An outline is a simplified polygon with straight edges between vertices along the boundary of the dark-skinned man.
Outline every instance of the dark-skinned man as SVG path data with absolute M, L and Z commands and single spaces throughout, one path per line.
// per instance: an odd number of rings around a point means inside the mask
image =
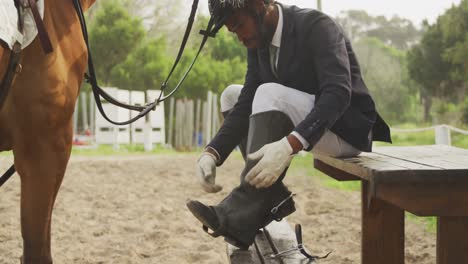
M 240 248 L 248 248 L 253 242 L 257 231 L 272 221 L 283 218 L 296 211 L 291 193 L 282 182 L 291 161 L 297 152 L 304 150 L 335 157 L 349 157 L 358 155 L 363 151 L 371 151 L 372 141 L 377 140 L 391 142 L 389 128 L 376 111 L 374 103 L 360 73 L 360 68 L 350 43 L 339 26 L 328 16 L 316 10 L 300 8 L 262 0 L 209 0 L 209 9 L 216 27 L 226 26 L 229 31 L 233 32 L 248 50 L 248 66 L 244 85 L 230 85 L 221 96 L 221 109 L 226 118 L 219 131 L 203 152 L 197 163 L 197 170 L 203 189 L 208 192 L 218 192 L 223 188 L 215 183 L 216 166 L 220 166 L 238 144 L 246 160 L 245 167 L 241 174 L 241 183 L 218 205 L 208 206 L 198 201 L 188 201 L 187 206 L 197 219 L 203 224 L 205 231 L 212 230 L 211 236 L 224 236 L 226 241 Z

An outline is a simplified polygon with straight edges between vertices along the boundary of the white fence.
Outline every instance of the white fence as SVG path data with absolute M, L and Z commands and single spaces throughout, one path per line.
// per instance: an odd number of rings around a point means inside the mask
M 105 120 L 96 107 L 92 94 L 81 93 L 75 109 L 74 122 L 74 127 L 75 141 L 86 140 L 93 144 L 112 144 L 117 148 L 119 144 L 145 144 L 145 149 L 150 148 L 156 143 L 165 144 L 165 132 L 164 102 L 162 102 L 157 106 L 155 111 L 151 111 L 146 117 L 142 118 L 130 125 L 124 126 L 116 126 Z M 110 95 L 119 101 L 124 103 L 136 105 L 143 105 L 156 99 L 160 92 L 159 90 L 137 91 L 132 91 L 124 90 L 113 87 L 102 88 Z M 137 112 L 115 106 L 102 99 L 101 102 L 105 112 L 110 119 L 116 121 L 125 121 L 137 115 Z M 81 131 L 78 131 L 78 124 L 80 123 Z M 88 109 L 89 111 L 89 122 L 88 119 Z
M 92 94 L 81 93 L 75 110 L 74 121 L 74 128 L 75 140 L 85 139 L 92 144 L 112 144 L 116 148 L 121 144 L 144 144 L 146 150 L 150 150 L 154 144 L 168 144 L 180 150 L 190 150 L 196 147 L 205 146 L 215 134 L 221 125 L 221 118 L 218 103 L 218 95 L 208 91 L 207 98 L 204 102 L 199 99 L 194 101 L 185 99 L 174 100 L 172 97 L 169 102 L 168 128 L 166 137 L 164 102 L 162 102 L 156 107 L 156 111 L 151 111 L 146 118 L 142 118 L 128 126 L 116 126 L 105 120 L 97 109 Z M 105 91 L 121 102 L 136 105 L 143 105 L 147 102 L 152 102 L 159 96 L 160 90 L 136 91 L 124 90 L 109 86 Z M 431 130 L 435 130 L 435 144 L 451 145 L 451 132 L 468 135 L 468 131 L 447 125 L 438 125 L 424 128 L 407 129 L 391 128 L 391 132 L 404 133 L 416 133 Z M 124 121 L 136 116 L 137 112 L 124 109 L 110 104 L 103 100 L 101 105 L 111 120 Z M 78 133 L 78 126 L 80 122 L 80 133 Z
M 176 150 L 191 150 L 197 147 L 206 146 L 220 127 L 220 110 L 218 104 L 218 95 L 208 91 L 205 102 L 199 99 L 195 100 L 182 99 L 174 100 L 172 97 L 169 104 L 169 116 L 168 139 L 167 143 L 174 147 Z
M 431 130 L 435 130 L 435 144 L 440 145 L 451 145 L 451 131 L 452 131 L 466 135 L 468 135 L 468 131 L 463 130 L 455 127 L 443 124 L 444 125 L 438 125 L 424 128 L 406 129 L 391 128 L 392 133 L 393 132 L 404 133 L 415 133 L 427 131 Z

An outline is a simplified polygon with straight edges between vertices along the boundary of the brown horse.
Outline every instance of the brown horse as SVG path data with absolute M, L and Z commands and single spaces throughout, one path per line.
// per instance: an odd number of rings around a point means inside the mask
M 72 114 L 87 64 L 87 53 L 78 18 L 75 12 L 72 0 L 45 0 L 44 22 L 53 47 L 53 52 L 45 56 L 38 38 L 23 51 L 21 60 L 22 70 L 16 77 L 0 114 L 0 151 L 12 150 L 16 169 L 21 179 L 21 225 L 23 240 L 23 251 L 22 262 L 35 264 L 52 263 L 51 248 L 51 217 L 55 199 L 62 181 L 71 152 L 72 138 Z M 8 62 L 9 51 L 0 47 L 0 76 L 3 76 Z M 81 0 L 84 10 L 90 7 L 96 0 Z

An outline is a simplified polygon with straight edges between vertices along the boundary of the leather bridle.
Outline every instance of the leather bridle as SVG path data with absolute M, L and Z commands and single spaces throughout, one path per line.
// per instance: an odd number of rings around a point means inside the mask
M 88 50 L 88 74 L 86 74 L 86 78 L 92 87 L 94 98 L 99 111 L 106 120 L 115 125 L 126 125 L 132 123 L 146 115 L 150 111 L 155 109 L 157 105 L 172 96 L 180 87 L 195 63 L 205 44 L 209 36 L 210 37 L 215 37 L 216 32 L 213 28 L 213 22 L 211 18 L 206 29 L 199 32 L 204 36 L 199 48 L 199 49 L 190 65 L 174 89 L 164 96 L 163 95 L 165 91 L 168 87 L 168 83 L 182 56 L 192 28 L 199 0 L 194 0 L 189 18 L 181 45 L 178 54 L 170 71 L 167 77 L 161 86 L 160 93 L 158 97 L 155 101 L 144 106 L 129 105 L 121 102 L 113 98 L 102 89 L 98 85 L 92 58 L 89 46 L 86 24 L 81 5 L 79 0 L 72 0 L 79 17 L 85 42 Z M 121 122 L 113 121 L 108 117 L 103 109 L 100 98 L 102 97 L 110 103 L 129 110 L 138 111 L 140 114 L 129 120 Z

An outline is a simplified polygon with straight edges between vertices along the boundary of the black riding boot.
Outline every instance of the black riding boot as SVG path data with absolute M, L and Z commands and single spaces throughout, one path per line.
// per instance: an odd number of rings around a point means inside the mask
M 291 193 L 282 182 L 287 169 L 282 174 L 276 183 L 269 187 L 258 189 L 245 182 L 244 178 L 249 170 L 258 162 L 256 161 L 247 160 L 246 165 L 241 175 L 241 184 L 232 191 L 222 202 L 215 206 L 207 206 L 197 201 L 190 201 L 186 204 L 193 215 L 203 223 L 204 230 L 208 232 L 209 229 L 213 230 L 212 236 L 216 237 L 222 235 L 228 243 L 243 249 L 247 249 L 254 241 L 257 231 L 274 220 L 278 220 L 294 212 L 295 208 Z M 252 115 L 250 119 L 247 147 L 248 153 L 252 153 L 258 150 L 266 144 L 279 140 L 290 133 L 294 127 L 289 117 L 284 113 L 277 111 L 270 111 Z
M 238 146 L 243 157 L 244 161 L 246 161 L 247 160 L 246 153 L 247 137 L 244 137 L 241 141 Z M 226 118 L 226 116 L 233 110 L 229 110 L 229 111 L 222 112 L 223 117 Z

